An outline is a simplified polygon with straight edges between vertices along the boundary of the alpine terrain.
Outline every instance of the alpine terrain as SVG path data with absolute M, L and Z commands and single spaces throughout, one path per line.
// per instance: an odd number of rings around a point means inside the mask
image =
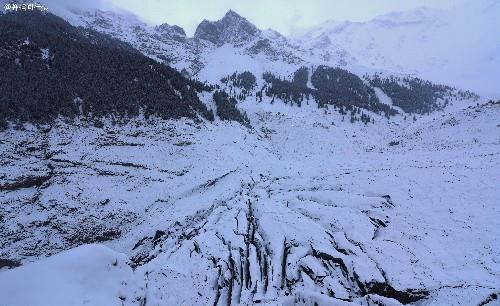
M 127 10 L 48 4 L 49 11 L 10 9 L 21 1 L 4 2 L 0 23 L 0 306 L 48 306 L 278 305 L 500 305 L 500 41 L 498 37 L 500 4 L 497 0 L 465 1 L 451 9 L 424 8 L 387 14 L 366 22 L 330 21 L 288 38 L 271 29 L 263 30 L 232 9 L 219 20 L 202 20 L 191 37 L 179 26 L 166 23 L 151 25 Z

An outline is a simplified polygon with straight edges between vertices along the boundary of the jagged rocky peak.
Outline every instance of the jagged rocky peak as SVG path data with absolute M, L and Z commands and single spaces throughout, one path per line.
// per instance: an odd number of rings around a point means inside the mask
M 219 34 L 218 29 L 215 23 L 216 22 L 211 22 L 205 19 L 198 25 L 198 26 L 195 32 L 194 37 L 194 38 L 206 40 L 214 43 L 217 44 L 219 43 Z
M 195 38 L 206 40 L 218 45 L 223 45 L 224 43 L 239 44 L 250 41 L 258 35 L 260 31 L 257 27 L 235 12 L 230 9 L 220 21 L 213 21 L 203 20 L 197 28 L 194 35 Z
M 164 23 L 160 25 L 155 27 L 156 31 L 157 31 L 163 36 L 174 39 L 179 40 L 185 40 L 186 38 L 186 34 L 183 28 L 179 26 L 175 25 L 169 25 L 168 23 Z

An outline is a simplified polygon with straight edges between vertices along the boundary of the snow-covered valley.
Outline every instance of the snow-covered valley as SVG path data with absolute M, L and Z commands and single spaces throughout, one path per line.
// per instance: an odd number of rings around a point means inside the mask
M 86 123 L 70 124 L 60 123 L 50 128 L 2 132 L 2 251 L 1 256 L 23 264 L 20 268 L 0 273 L 0 299 L 10 305 L 188 305 L 237 304 L 370 305 L 374 303 L 396 305 L 414 302 L 423 305 L 477 305 L 499 290 L 499 195 L 496 187 L 499 174 L 499 143 L 498 122 L 500 105 L 491 103 L 422 117 L 415 122 L 399 118 L 366 126 L 342 121 L 338 113 L 324 114 L 322 109 L 297 108 L 247 101 L 241 104 L 251 114 L 252 129 L 233 123 L 197 123 L 190 121 L 137 120 L 124 126 L 106 125 L 102 130 Z M 35 261 L 61 251 L 61 255 Z M 88 243 L 105 244 L 107 248 L 89 245 Z M 86 245 L 70 251 L 63 251 L 82 244 Z
M 365 23 L 328 22 L 292 39 L 271 30 L 261 30 L 231 9 L 218 21 L 201 21 L 193 37 L 187 37 L 183 29 L 166 23 L 153 27 L 127 11 L 52 7 L 54 14 L 1 13 L 0 26 L 11 29 L 0 34 L 0 306 L 25 306 L 308 305 L 500 305 L 500 117 L 498 48 L 491 36 L 499 6 L 492 0 L 481 0 L 446 11 L 424 9 L 385 15 Z M 464 28 L 458 20 L 479 15 L 463 36 L 442 40 Z M 460 49 L 465 51 L 448 56 L 447 52 Z

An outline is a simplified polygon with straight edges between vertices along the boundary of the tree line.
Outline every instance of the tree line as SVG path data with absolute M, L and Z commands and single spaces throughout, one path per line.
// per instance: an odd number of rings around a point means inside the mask
M 462 91 L 450 86 L 435 84 L 429 81 L 414 77 L 396 77 L 398 76 L 383 77 L 376 73 L 373 77 L 365 76 L 365 79 L 369 82 L 371 86 L 380 88 L 388 96 L 392 99 L 393 105 L 400 107 L 404 112 L 408 113 L 427 114 L 437 110 L 443 109 L 453 99 L 471 99 L 475 100 L 480 99 L 478 95 L 469 91 Z

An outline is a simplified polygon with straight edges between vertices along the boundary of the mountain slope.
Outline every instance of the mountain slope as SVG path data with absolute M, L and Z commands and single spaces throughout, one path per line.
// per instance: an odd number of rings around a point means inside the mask
M 356 58 L 356 63 L 364 66 L 387 71 L 400 71 L 414 74 L 433 81 L 457 86 L 487 93 L 499 94 L 498 84 L 500 69 L 500 53 L 499 44 L 495 30 L 500 27 L 498 16 L 500 12 L 498 1 L 488 0 L 467 2 L 449 10 L 432 9 L 423 7 L 412 11 L 387 14 L 376 18 L 368 22 L 340 22 L 330 21 L 310 31 L 295 42 L 311 47 L 328 50 L 340 45 Z
M 130 43 L 144 54 L 161 62 L 165 62 L 179 69 L 186 75 L 191 75 L 200 80 L 221 86 L 229 92 L 233 89 L 220 81 L 235 73 L 250 72 L 256 77 L 255 89 L 262 91 L 267 83 L 263 76 L 269 72 L 279 78 L 289 78 L 302 68 L 307 67 L 313 73 L 318 66 L 343 67 L 351 73 L 366 80 L 366 75 L 373 77 L 375 66 L 369 64 L 365 67 L 355 64 L 357 60 L 337 44 L 332 43 L 330 36 L 323 34 L 324 29 L 308 36 L 321 36 L 320 38 L 296 43 L 271 30 L 264 31 L 257 28 L 247 20 L 233 11 L 229 11 L 221 20 L 215 21 L 204 20 L 198 27 L 193 38 L 187 38 L 181 28 L 166 24 L 162 26 L 152 27 L 138 20 L 135 16 L 117 11 L 84 11 L 72 10 L 70 19 L 75 23 L 106 33 Z M 427 98 L 423 102 L 421 97 L 416 106 L 404 107 L 404 110 L 418 110 L 424 112 L 443 107 L 423 107 L 422 105 L 440 104 L 433 98 Z M 405 76 L 400 73 L 401 67 L 394 67 L 384 60 L 384 76 Z M 446 104 L 465 98 L 465 95 L 444 93 L 439 89 L 438 96 L 447 101 Z M 426 91 L 429 87 L 435 86 L 432 90 L 443 87 L 425 82 Z M 467 93 L 468 98 L 477 97 L 471 93 Z M 261 93 L 253 92 L 246 95 L 261 95 Z M 320 105 L 329 104 L 321 101 L 315 101 Z M 410 17 L 398 17 L 399 19 L 410 20 Z M 412 96 L 423 96 L 420 92 Z M 423 18 L 418 13 L 416 18 Z M 391 69 L 398 71 L 391 74 Z M 403 85 L 400 90 L 407 90 Z M 409 22 L 398 21 L 404 24 Z
M 350 56 L 340 48 L 334 51 L 322 52 L 307 51 L 300 46 L 293 44 L 287 39 L 273 30 L 260 30 L 244 18 L 233 11 L 228 11 L 222 19 L 217 21 L 211 21 L 205 20 L 199 25 L 193 38 L 186 38 L 180 27 L 166 26 L 160 26 L 154 27 L 146 24 L 130 13 L 117 10 L 112 11 L 81 9 L 60 9 L 58 14 L 75 25 L 94 29 L 130 43 L 136 48 L 149 57 L 165 62 L 180 70 L 184 70 L 191 75 L 213 83 L 222 77 L 235 71 L 237 67 L 231 67 L 232 71 L 226 70 L 214 79 L 207 78 L 212 68 L 205 69 L 205 73 L 199 72 L 207 66 L 220 65 L 215 60 L 219 55 L 237 59 L 233 64 L 250 62 L 254 65 L 263 66 L 274 71 L 279 66 L 291 66 L 295 68 L 306 62 L 322 62 L 334 65 L 347 65 L 351 60 Z
M 324 115 L 322 110 L 304 107 L 302 112 L 276 104 L 245 102 L 241 106 L 251 117 L 255 131 L 230 123 L 205 124 L 189 121 L 137 120 L 120 127 L 107 124 L 101 129 L 90 125 L 58 122 L 49 129 L 9 130 L 1 133 L 1 186 L 11 186 L 0 191 L 1 213 L 5 220 L 0 228 L 3 237 L 0 258 L 23 264 L 83 244 L 100 242 L 126 255 L 135 271 L 132 276 L 118 274 L 109 261 L 101 261 L 112 270 L 96 280 L 111 278 L 110 288 L 126 283 L 124 291 L 106 290 L 106 298 L 118 305 L 141 305 L 145 300 L 153 305 L 206 304 L 217 305 L 238 304 L 297 305 L 326 304 L 364 305 L 374 302 L 397 305 L 419 300 L 429 305 L 477 304 L 499 290 L 498 276 L 498 195 L 493 183 L 498 173 L 498 103 L 485 104 L 443 115 L 439 114 L 423 117 L 416 121 L 378 121 L 373 128 L 341 121 L 340 113 Z M 20 283 L 9 292 L 0 291 L 2 301 L 26 293 Z M 24 274 L 22 267 L 0 275 L 0 283 Z M 46 177 L 37 184 L 27 184 L 29 177 Z M 48 291 L 57 296 L 61 290 L 49 286 Z
M 42 122 L 51 121 L 59 115 L 73 117 L 79 114 L 101 116 L 114 114 L 120 116 L 135 116 L 142 112 L 147 116 L 154 114 L 165 118 L 196 117 L 200 115 L 205 118 L 213 119 L 213 115 L 199 99 L 197 95 L 201 91 L 210 89 L 198 82 L 189 80 L 173 69 L 144 56 L 129 45 L 93 31 L 74 27 L 58 17 L 48 14 L 23 12 L 0 15 L 0 25 L 11 30 L 0 33 L 0 80 L 0 120 Z

